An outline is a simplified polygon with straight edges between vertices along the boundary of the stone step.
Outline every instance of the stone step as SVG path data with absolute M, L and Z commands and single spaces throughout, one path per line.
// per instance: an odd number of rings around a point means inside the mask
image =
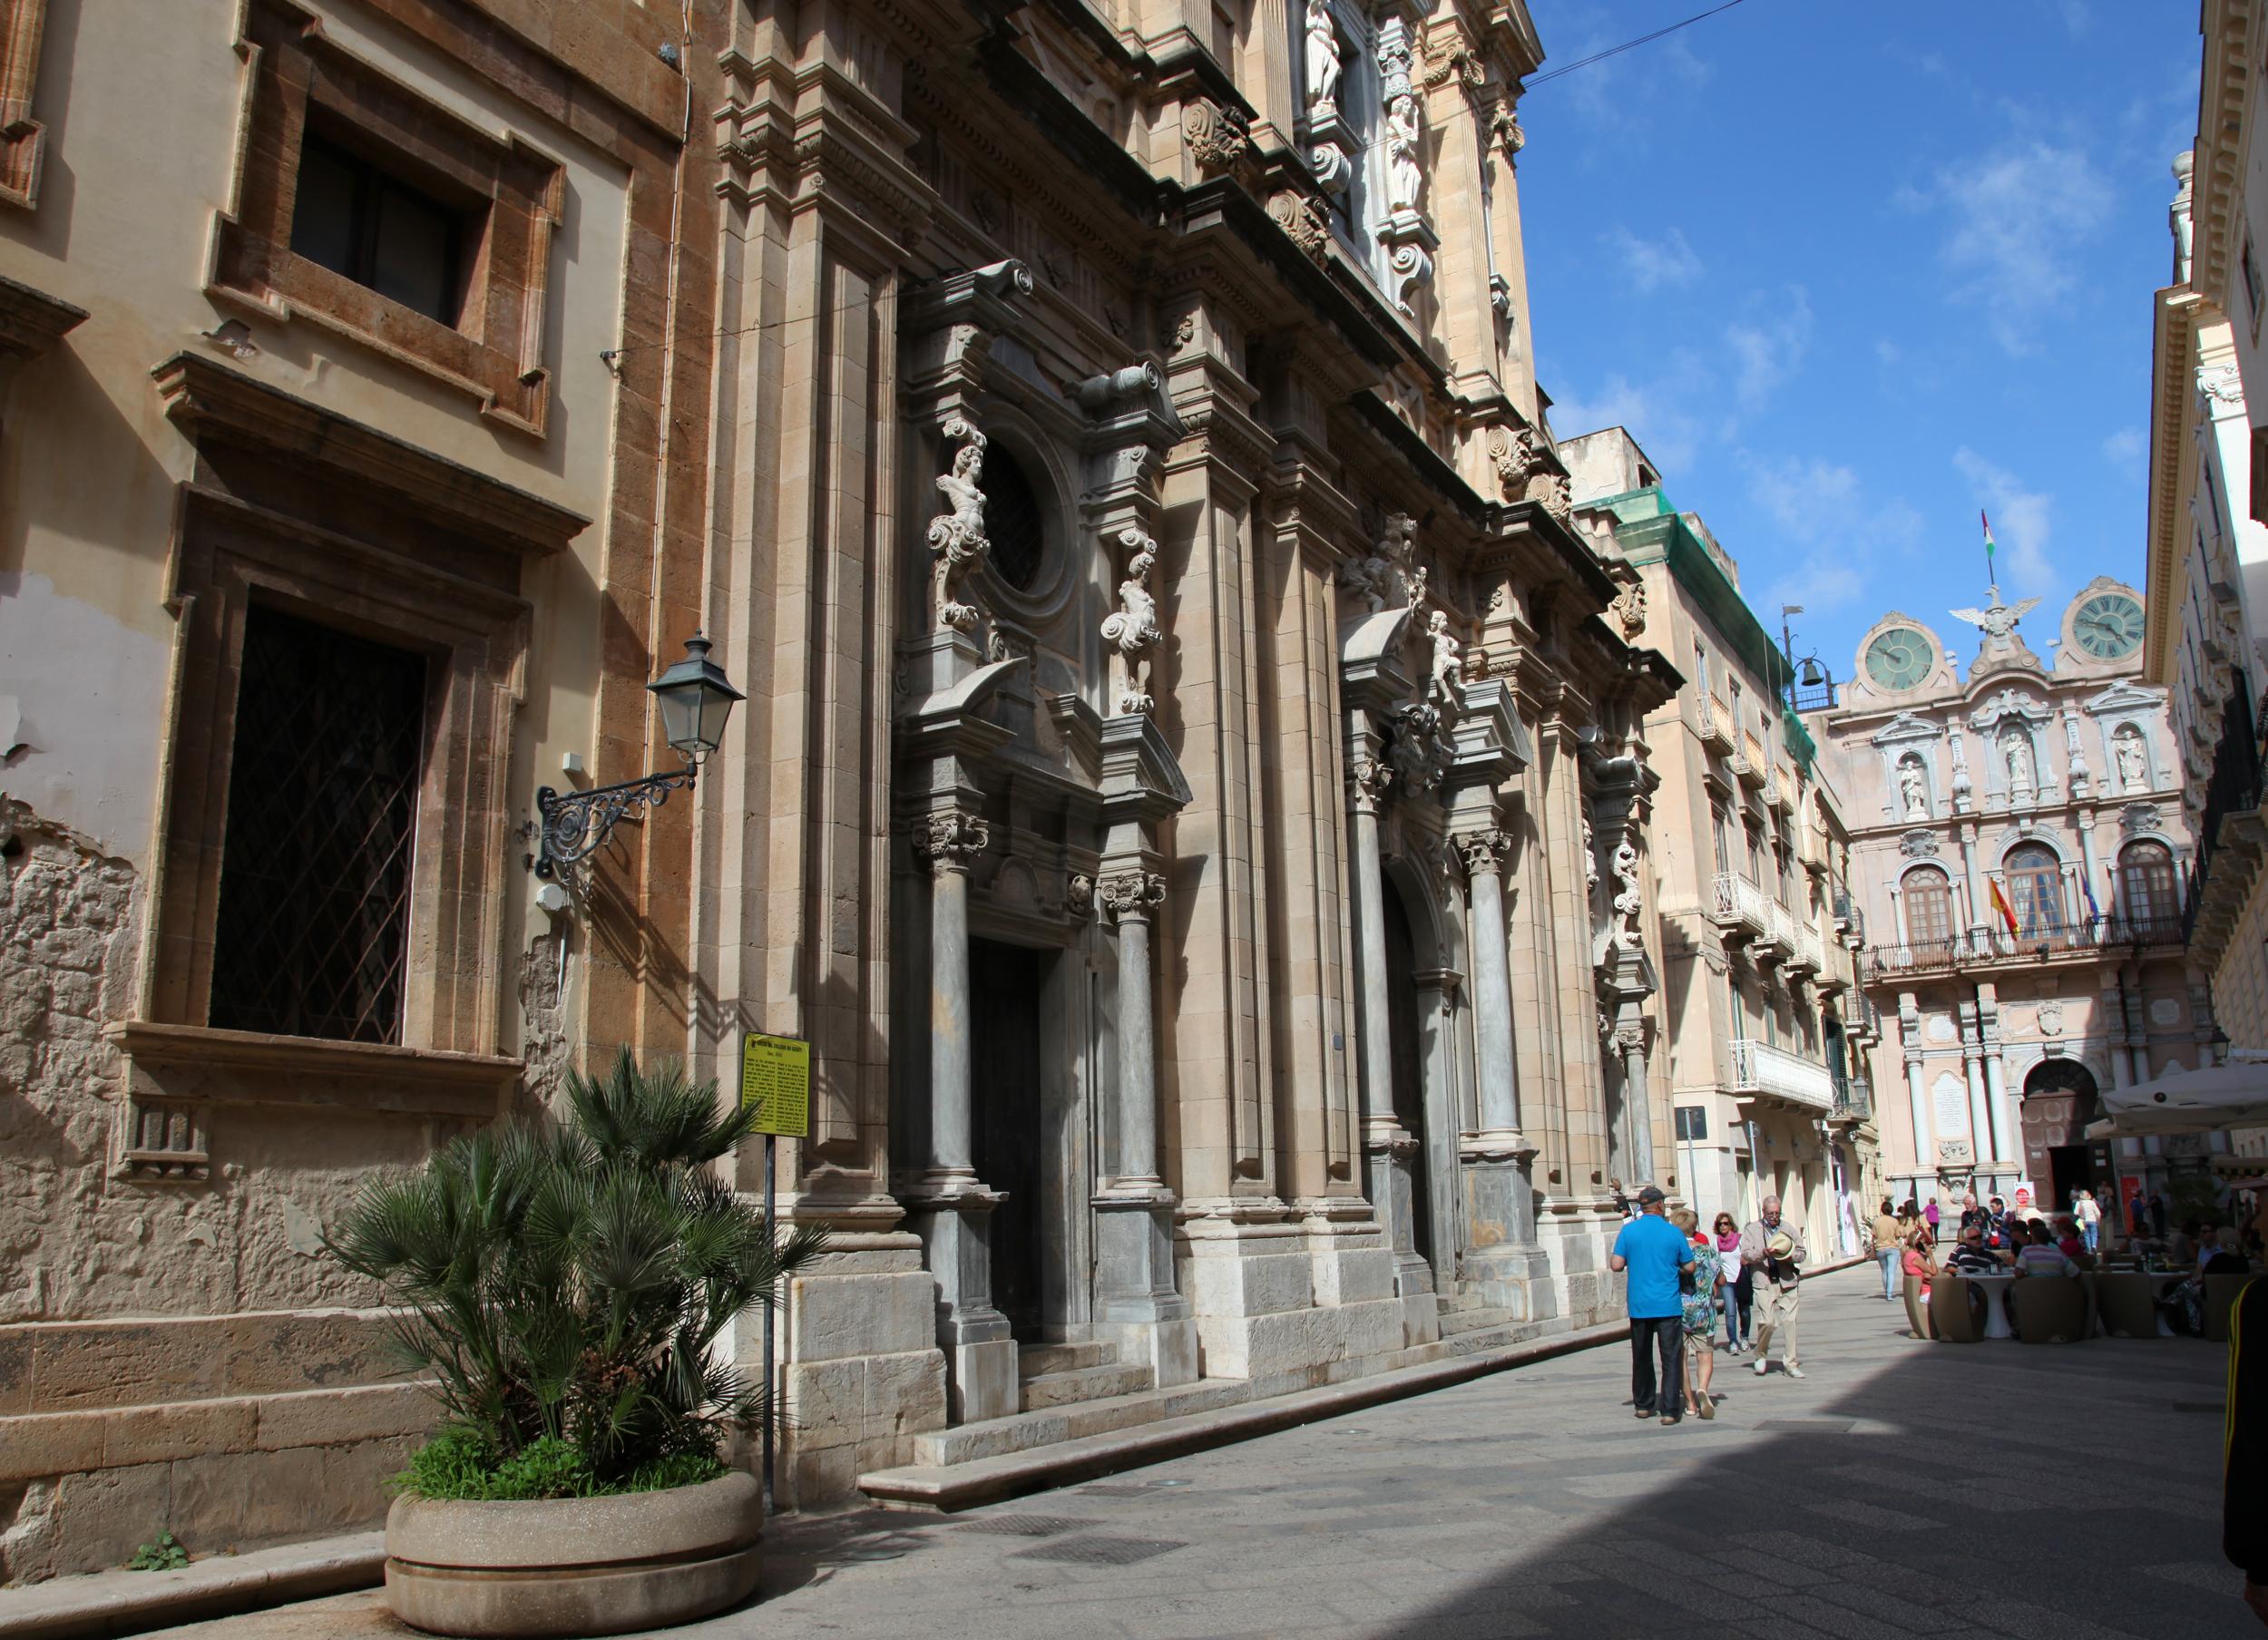
M 862 1474 L 857 1484 L 870 1498 L 887 1507 L 950 1511 L 1095 1479 L 1427 1391 L 1531 1362 L 1627 1338 L 1627 1321 L 1571 1331 L 1560 1321 L 1520 1324 L 1546 1334 L 1510 1348 L 1492 1348 L 1361 1377 L 1344 1383 L 1256 1401 L 1246 1381 L 1220 1380 L 966 1425 L 914 1440 L 914 1464 Z M 1462 1339 L 1486 1338 L 1487 1332 L 1468 1332 Z
M 1154 1372 L 1149 1365 L 1124 1366 L 1113 1363 L 1024 1376 L 1021 1384 L 1021 1408 L 1027 1412 L 1071 1403 L 1096 1401 L 1144 1392 L 1154 1388 Z
M 1541 1336 L 1550 1330 L 1550 1323 L 1515 1323 L 1508 1319 L 1496 1324 L 1449 1334 L 1444 1328 L 1443 1344 L 1448 1356 L 1461 1357 L 1491 1352 L 1511 1349 Z
M 1119 1430 L 1166 1419 L 1217 1410 L 1250 1398 L 1251 1387 L 1245 1380 L 1210 1380 L 1162 1390 L 1149 1388 L 1104 1399 L 1070 1401 L 916 1436 L 913 1442 L 914 1466 L 928 1468 L 950 1466 Z M 1139 1369 L 1147 1379 L 1150 1369 Z
M 1441 1337 L 1446 1339 L 1468 1332 L 1501 1327 L 1511 1323 L 1511 1313 L 1504 1308 L 1476 1308 L 1442 1311 L 1437 1321 Z
M 1118 1345 L 1104 1341 L 1037 1344 L 1020 1344 L 1018 1354 L 1019 1376 L 1027 1379 L 1116 1363 Z

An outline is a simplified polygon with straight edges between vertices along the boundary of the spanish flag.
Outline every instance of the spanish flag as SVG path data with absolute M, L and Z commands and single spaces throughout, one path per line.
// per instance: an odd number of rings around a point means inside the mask
M 2000 881 L 1996 877 L 1988 877 L 1988 884 L 1989 900 L 1992 907 L 2003 920 L 2008 932 L 2012 936 L 2019 932 L 2018 920 L 2005 894 Z

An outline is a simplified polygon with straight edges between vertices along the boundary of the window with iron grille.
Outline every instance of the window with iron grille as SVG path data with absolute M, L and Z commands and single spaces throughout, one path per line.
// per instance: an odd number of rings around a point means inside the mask
M 209 1022 L 215 1028 L 378 1043 L 401 1040 L 411 861 L 425 713 L 426 664 L 422 657 L 254 605 L 246 613 L 214 947 Z

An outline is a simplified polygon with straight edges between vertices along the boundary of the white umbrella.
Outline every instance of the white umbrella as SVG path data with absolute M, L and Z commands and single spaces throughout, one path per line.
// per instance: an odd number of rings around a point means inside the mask
M 2100 1097 L 2107 1117 L 2087 1128 L 2088 1138 L 2210 1132 L 2268 1125 L 2268 1064 L 2242 1050 L 2227 1065 L 2175 1072 L 2134 1087 L 2103 1091 Z

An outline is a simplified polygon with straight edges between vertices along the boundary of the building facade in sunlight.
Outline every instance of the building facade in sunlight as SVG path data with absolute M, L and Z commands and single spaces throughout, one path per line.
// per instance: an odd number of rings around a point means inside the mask
M 2196 149 L 2176 158 L 2171 282 L 2155 295 L 2145 677 L 2167 691 L 2182 766 L 2184 814 L 2196 843 L 2186 952 L 2211 988 L 2218 1017 L 2234 1048 L 2268 1051 L 2268 884 L 2262 871 L 2268 834 L 2262 822 L 2263 620 L 2268 620 L 2268 366 L 2260 340 L 2267 304 L 2268 222 L 2256 174 L 2268 154 L 2268 89 L 2260 68 L 2259 23 L 2247 6 L 2215 3 L 2203 7 L 2204 63 Z M 2229 1169 L 2256 1176 L 2268 1152 L 2268 1128 L 2234 1134 Z
M 2009 603 L 1995 586 L 1977 606 L 1947 611 L 1979 646 L 1966 668 L 1930 620 L 1892 611 L 1869 629 L 1835 708 L 1808 718 L 1850 815 L 1852 890 L 1868 934 L 1861 982 L 1884 1023 L 1873 1057 L 1885 1174 L 1901 1198 L 2029 1192 L 2041 1207 L 2068 1203 L 2072 1189 L 2137 1180 L 2155 1189 L 2206 1152 L 2204 1139 L 2087 1141 L 2101 1090 L 2213 1062 L 2220 1049 L 2210 990 L 2190 973 L 2183 955 L 2184 878 L 2193 854 L 2183 766 L 2162 690 L 2141 683 L 2144 611 L 2139 591 L 2106 577 L 2094 579 L 2057 615 L 2051 660 L 2031 649 L 2022 625 L 2038 599 Z
M 811 1128 L 778 1154 L 782 1211 L 836 1232 L 780 1330 L 787 1502 L 914 1496 L 949 1466 L 1615 1317 L 1613 1184 L 1677 1176 L 1647 728 L 1685 681 L 1633 566 L 1579 534 L 1531 359 L 1519 205 L 1517 89 L 1542 55 L 1526 5 L 1044 6 L 1005 14 L 929 5 L 567 5 L 474 0 L 179 0 L 105 37 L 79 7 L 9 0 L 0 245 L 8 401 L 0 442 L 0 736 L 5 764 L 0 1315 L 0 1492 L 20 1500 L 0 1549 L 14 1577 L 116 1564 L 162 1524 L 196 1547 L 368 1523 L 431 1407 L 391 1373 L 373 1295 L 322 1256 L 321 1234 L 359 1183 L 486 1120 L 548 1106 L 564 1072 L 628 1047 L 732 1079 L 746 1031 L 812 1043 Z M 538 801 L 678 767 L 646 685 L 699 631 L 747 698 L 689 793 L 621 815 L 588 857 L 536 876 Z
M 1624 430 L 1618 428 L 1561 440 L 1580 523 L 1636 582 L 1652 641 L 1677 659 L 1686 682 L 1644 724 L 1652 766 L 1659 775 L 1653 861 L 1665 1042 L 1680 1183 L 1705 1219 L 1724 1209 L 1745 1224 L 1767 1194 L 1809 1232 L 1815 1254 L 1860 1252 L 1859 1231 L 1879 1189 L 1874 1118 L 1863 1050 L 1880 1027 L 1855 982 L 1862 932 L 1848 890 L 1849 841 L 1839 803 L 1809 732 L 1790 708 L 1791 662 L 1741 594 L 1736 563 L 1697 516 L 1675 509 L 1654 466 Z

